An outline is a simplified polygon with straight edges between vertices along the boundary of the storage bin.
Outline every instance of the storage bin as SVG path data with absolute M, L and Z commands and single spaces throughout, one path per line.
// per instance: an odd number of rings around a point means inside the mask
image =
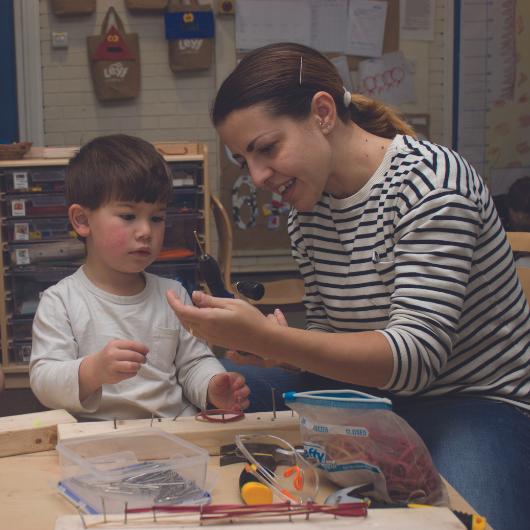
M 11 349 L 10 356 L 10 361 L 17 364 L 25 364 L 29 363 L 31 352 L 31 341 L 25 341 L 23 342 L 14 342 L 10 349 Z
M 13 319 L 8 322 L 8 328 L 10 332 L 9 336 L 16 342 L 26 342 L 31 341 L 32 337 L 32 328 L 33 318 L 20 318 L 18 319 Z
M 7 206 L 7 214 L 8 218 L 62 216 L 67 216 L 68 210 L 65 196 L 61 194 L 32 195 L 28 194 L 26 195 L 10 195 L 6 196 Z
M 71 226 L 67 218 L 36 218 L 38 219 L 10 220 L 5 222 L 6 230 L 6 241 L 10 243 L 13 242 L 32 241 L 53 241 L 74 239 L 78 236 Z
M 8 244 L 11 266 L 22 266 L 43 263 L 50 263 L 61 264 L 75 260 L 81 261 L 85 256 L 85 248 L 84 243 L 76 239 L 68 239 L 68 240 L 49 242 L 29 242 L 18 244 Z
M 15 269 L 11 274 L 11 287 L 13 302 L 13 313 L 17 316 L 28 316 L 34 314 L 38 305 L 42 292 L 49 287 L 74 272 L 77 267 L 46 267 L 30 266 L 23 269 Z
M 78 505 L 88 513 L 101 513 L 104 504 L 106 513 L 123 513 L 126 502 L 128 508 L 149 508 L 158 504 L 201 504 L 209 501 L 209 495 L 205 490 L 208 455 L 207 451 L 174 435 L 153 427 L 146 429 L 132 429 L 59 441 L 56 447 L 58 453 L 61 473 L 60 491 L 71 499 L 77 499 Z
M 4 169 L 0 174 L 5 184 L 5 191 L 8 193 L 14 193 L 27 192 L 31 193 L 54 192 L 64 192 L 65 186 L 65 174 L 66 166 L 64 167 L 38 167 L 14 168 Z
M 173 178 L 173 187 L 183 187 L 198 186 L 203 184 L 203 171 L 202 162 L 168 162 Z
M 189 258 L 196 255 L 196 244 L 194 231 L 200 232 L 200 223 L 201 219 L 198 214 L 168 214 L 166 217 L 166 223 L 163 247 L 164 250 L 173 249 L 182 249 L 188 253 L 185 257 L 183 251 L 183 257 Z
M 197 213 L 199 209 L 199 206 L 202 202 L 202 191 L 198 188 L 174 188 L 170 202 L 168 205 L 168 213 L 179 213 L 183 214 L 190 213 Z

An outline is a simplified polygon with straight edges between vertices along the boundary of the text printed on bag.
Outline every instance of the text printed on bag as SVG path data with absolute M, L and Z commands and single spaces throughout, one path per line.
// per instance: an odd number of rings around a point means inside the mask
M 200 50 L 203 44 L 203 39 L 179 39 L 178 42 L 178 48 L 183 51 L 188 50 L 196 50 L 196 51 Z
M 106 79 L 110 79 L 115 78 L 121 79 L 125 77 L 128 71 L 128 67 L 124 66 L 121 62 L 117 62 L 110 65 L 104 69 L 104 75 Z

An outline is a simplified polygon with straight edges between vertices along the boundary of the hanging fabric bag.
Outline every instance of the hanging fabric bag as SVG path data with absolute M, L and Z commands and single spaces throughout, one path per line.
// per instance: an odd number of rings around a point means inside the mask
M 87 45 L 90 69 L 96 96 L 100 101 L 125 100 L 137 97 L 140 89 L 140 63 L 138 33 L 126 33 L 121 19 L 113 7 L 110 7 L 107 12 L 103 21 L 100 35 L 87 36 Z M 110 15 L 114 15 L 115 25 L 110 23 Z
M 66 16 L 87 15 L 93 13 L 95 10 L 96 4 L 96 0 L 51 0 L 51 11 L 57 16 Z
M 208 69 L 212 64 L 214 45 L 214 19 L 211 6 L 198 4 L 198 0 L 190 0 L 188 4 L 182 0 L 169 0 L 168 6 L 165 16 L 165 32 L 169 45 L 169 61 L 170 67 L 173 72 L 191 71 Z

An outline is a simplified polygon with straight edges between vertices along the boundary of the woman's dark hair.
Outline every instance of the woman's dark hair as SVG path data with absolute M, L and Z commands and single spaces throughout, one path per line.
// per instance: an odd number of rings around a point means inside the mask
M 169 204 L 172 192 L 172 177 L 170 169 L 153 145 L 143 139 L 123 134 L 115 134 L 96 138 L 84 145 L 68 165 L 66 173 L 66 197 L 69 205 L 76 203 L 91 209 L 96 209 L 112 200 L 153 203 L 158 202 Z
M 413 129 L 395 112 L 384 104 L 358 94 L 352 94 L 351 103 L 347 108 L 344 103 L 344 93 L 343 82 L 335 67 L 324 55 L 313 49 L 303 45 L 292 43 L 276 43 L 256 49 L 244 57 L 222 84 L 216 96 L 211 113 L 213 125 L 217 127 L 234 111 L 244 109 L 257 104 L 262 104 L 274 116 L 288 116 L 296 120 L 303 120 L 309 116 L 313 95 L 320 91 L 325 91 L 333 97 L 339 118 L 346 124 L 351 120 L 368 132 L 387 138 L 393 138 L 397 133 L 414 134 Z

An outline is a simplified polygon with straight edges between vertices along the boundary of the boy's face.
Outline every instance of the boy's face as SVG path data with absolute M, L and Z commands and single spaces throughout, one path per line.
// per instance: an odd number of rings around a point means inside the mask
M 125 273 L 137 273 L 143 270 L 157 259 L 163 243 L 165 227 L 166 204 L 158 203 L 112 201 L 95 210 L 85 210 L 87 219 L 88 234 L 86 238 L 87 248 L 87 264 L 95 265 L 97 269 Z

